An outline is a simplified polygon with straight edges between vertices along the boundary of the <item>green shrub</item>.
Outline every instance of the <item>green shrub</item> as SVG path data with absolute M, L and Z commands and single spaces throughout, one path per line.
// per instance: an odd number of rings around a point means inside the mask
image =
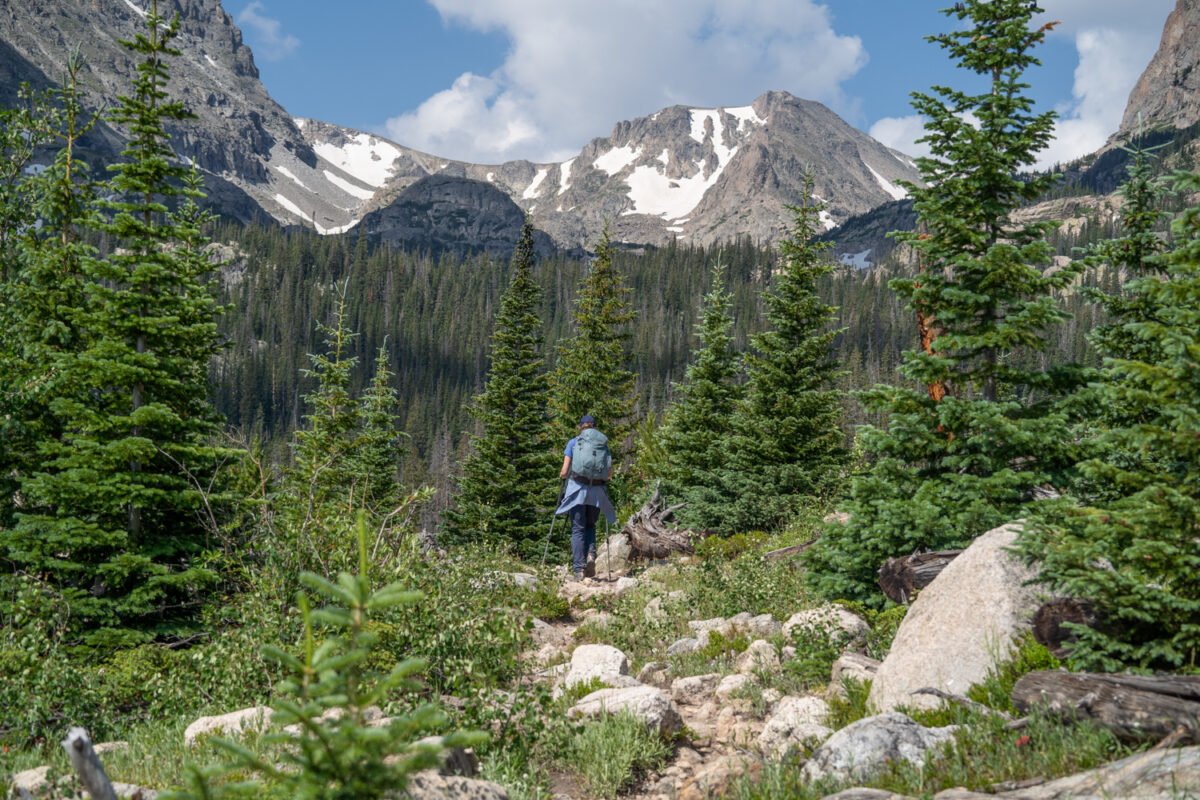
M 835 622 L 822 620 L 811 624 L 796 625 L 791 630 L 792 643 L 796 648 L 797 654 L 795 658 L 784 663 L 783 667 L 805 690 L 827 684 L 830 678 L 832 666 L 845 650 L 851 638 L 849 634 L 838 627 Z
M 730 561 L 746 553 L 759 550 L 768 539 L 768 535 L 761 531 L 751 531 L 744 533 L 736 533 L 727 537 L 716 535 L 707 537 L 697 544 L 695 550 L 697 556 L 704 560 Z
M 871 710 L 867 702 L 871 686 L 871 681 L 862 681 L 849 675 L 841 678 L 841 685 L 844 691 L 844 695 L 832 694 L 828 699 L 829 710 L 826 720 L 826 725 L 834 730 L 838 730 L 850 724 L 871 714 Z
M 566 765 L 578 771 L 591 796 L 611 798 L 635 784 L 640 776 L 666 762 L 672 750 L 671 745 L 655 731 L 650 731 L 644 723 L 628 712 L 605 716 L 594 723 L 586 725 L 574 738 Z
M 1013 687 L 1020 677 L 1030 672 L 1042 670 L 1057 670 L 1062 663 L 1042 645 L 1037 643 L 1030 632 L 1024 632 L 1015 640 L 1013 650 L 1009 656 L 990 670 L 984 681 L 969 688 L 967 694 L 969 698 L 995 709 L 1011 713 L 1015 712 L 1011 699 Z
M 564 688 L 561 698 L 566 707 L 572 706 L 581 699 L 595 691 L 612 687 L 598 677 L 593 677 L 586 681 L 576 683 Z
M 908 610 L 908 606 L 898 605 L 881 612 L 874 612 L 866 616 L 871 625 L 871 630 L 867 637 L 866 646 L 866 654 L 870 657 L 881 661 L 887 655 L 890 650 L 892 642 Z

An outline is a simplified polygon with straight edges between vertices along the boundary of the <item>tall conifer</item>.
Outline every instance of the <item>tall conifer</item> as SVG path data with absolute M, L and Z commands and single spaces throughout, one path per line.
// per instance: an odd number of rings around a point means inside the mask
M 784 524 L 803 502 L 825 499 L 838 484 L 846 457 L 840 426 L 840 394 L 831 387 L 838 370 L 831 345 L 837 333 L 831 326 L 834 310 L 817 296 L 817 279 L 833 270 L 833 263 L 820 257 L 830 245 L 815 240 L 821 206 L 812 201 L 812 173 L 806 173 L 801 205 L 792 209 L 794 216 L 790 237 L 781 244 L 781 264 L 763 298 L 768 329 L 752 337 L 750 352 L 744 357 L 747 379 L 744 396 L 732 416 L 730 434 L 717 448 L 725 452 L 726 462 L 685 495 L 692 504 L 684 509 L 684 518 L 701 526 L 729 532 L 776 528 Z
M 852 514 L 849 525 L 833 526 L 808 554 L 809 577 L 827 595 L 878 604 L 883 600 L 875 585 L 876 570 L 886 558 L 919 550 L 961 547 L 988 529 L 1022 516 L 1036 486 L 1062 486 L 1072 459 L 1067 415 L 1055 402 L 1072 373 L 1038 370 L 1034 355 L 1046 347 L 1045 331 L 1065 316 L 1050 293 L 1071 283 L 1079 267 L 1047 270 L 1053 253 L 1045 239 L 1054 222 L 1020 223 L 1012 212 L 1049 189 L 1057 177 L 1023 175 L 1052 136 L 1054 112 L 1035 113 L 1022 81 L 1025 70 L 1039 63 L 1032 53 L 1051 27 L 1030 28 L 1036 5 L 1020 0 L 968 0 L 944 12 L 967 24 L 951 33 L 927 37 L 950 53 L 957 65 L 986 79 L 988 88 L 979 95 L 939 86 L 930 94 L 914 93 L 914 108 L 927 119 L 925 140 L 933 154 L 917 160 L 926 186 L 909 186 L 919 217 L 918 231 L 897 236 L 918 254 L 919 275 L 890 284 L 920 317 L 924 349 L 905 352 L 901 375 L 925 388 L 880 387 L 862 394 L 867 410 L 885 415 L 886 429 L 863 429 L 863 442 L 878 457 L 871 472 L 855 481 L 845 510 Z
M 471 438 L 471 452 L 463 462 L 456 508 L 444 513 L 446 530 L 454 540 L 512 544 L 523 558 L 536 556 L 550 518 L 543 512 L 555 502 L 557 461 L 551 437 L 547 410 L 548 384 L 542 347 L 541 290 L 533 277 L 534 257 L 531 223 L 527 220 L 513 256 L 510 283 L 502 298 L 492 337 L 491 363 L 485 388 L 474 400 L 470 413 L 480 423 L 481 433 Z
M 1094 457 L 1082 463 L 1074 496 L 1057 503 L 1023 532 L 1019 543 L 1026 556 L 1038 563 L 1042 579 L 1063 594 L 1089 603 L 1096 616 L 1094 626 L 1076 628 L 1069 661 L 1078 668 L 1104 671 L 1164 669 L 1196 670 L 1200 663 L 1200 547 L 1200 369 L 1200 206 L 1189 209 L 1173 223 L 1173 251 L 1153 256 L 1163 246 L 1154 234 L 1158 193 L 1144 159 L 1137 158 L 1124 191 L 1124 236 L 1100 246 L 1100 252 L 1132 274 L 1123 296 L 1102 297 L 1113 321 L 1097 330 L 1091 340 L 1105 358 L 1105 369 L 1089 389 L 1094 408 L 1104 410 L 1087 434 L 1095 440 Z M 1184 194 L 1200 190 L 1200 175 L 1178 174 L 1175 188 Z
M 217 462 L 226 455 L 210 444 L 220 422 L 208 398 L 207 365 L 218 349 L 215 320 L 218 310 L 206 274 L 212 270 L 201 256 L 203 214 L 186 203 L 174 213 L 166 203 L 199 193 L 192 171 L 173 161 L 163 122 L 188 118 L 182 104 L 167 100 L 165 58 L 179 53 L 168 45 L 179 29 L 178 18 L 165 24 L 153 4 L 147 16 L 147 31 L 124 45 L 142 57 L 131 95 L 122 97 L 110 118 L 131 133 L 120 164 L 113 165 L 111 220 L 98 226 L 119 243 L 109 259 L 86 261 L 86 295 L 75 317 L 88 336 L 86 348 L 57 351 L 52 368 L 56 381 L 71 389 L 57 395 L 49 406 L 60 434 L 39 444 L 42 469 L 23 486 L 32 511 L 21 516 L 8 542 L 12 560 L 43 572 L 71 602 L 73 620 L 90 630 L 85 639 L 96 644 L 128 643 L 187 624 L 188 611 L 199 606 L 197 592 L 217 578 L 199 562 L 207 534 L 197 513 Z
M 729 433 L 732 416 L 742 392 L 739 382 L 740 362 L 731 333 L 734 321 L 731 312 L 732 296 L 725 288 L 726 270 L 719 260 L 713 265 L 710 290 L 702 299 L 701 320 L 696 326 L 699 345 L 692 363 L 687 367 L 684 381 L 675 386 L 675 399 L 665 413 L 663 426 L 657 435 L 664 461 L 663 476 L 675 492 L 697 484 L 700 477 L 725 466 L 727 459 L 724 443 Z
M 559 449 L 575 434 L 579 420 L 585 413 L 596 417 L 598 428 L 607 436 L 615 467 L 619 470 L 633 427 L 634 395 L 634 376 L 628 367 L 629 358 L 627 348 L 634 313 L 627 296 L 630 291 L 613 262 L 613 249 L 607 228 L 596 248 L 594 257 L 583 280 L 574 304 L 571 336 L 557 345 L 557 365 L 550 376 L 552 411 Z M 614 488 L 619 495 L 620 480 L 617 476 Z

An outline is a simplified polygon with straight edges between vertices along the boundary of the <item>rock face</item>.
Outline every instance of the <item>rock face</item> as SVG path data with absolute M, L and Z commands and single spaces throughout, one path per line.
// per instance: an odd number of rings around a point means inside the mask
M 507 791 L 500 785 L 489 781 L 479 780 L 456 776 L 441 775 L 436 770 L 427 770 L 410 775 L 405 793 L 396 793 L 390 797 L 417 800 L 508 800 Z
M 949 565 L 918 596 L 899 627 L 889 653 L 875 674 L 868 701 L 883 712 L 903 705 L 926 708 L 939 702 L 926 695 L 910 695 L 919 688 L 932 687 L 959 694 L 983 679 L 997 659 L 1008 654 L 1013 636 L 1029 627 L 1029 621 L 1038 604 L 1035 588 L 1023 585 L 1035 575 L 1006 550 L 1017 536 L 1019 524 L 1008 524 L 980 536 Z
M 803 631 L 830 636 L 844 634 L 848 639 L 850 644 L 856 646 L 862 644 L 871 628 L 862 617 L 837 604 L 828 604 L 817 608 L 809 609 L 793 614 L 782 626 L 782 632 L 785 637 L 792 637 L 794 632 Z
M 568 711 L 569 717 L 595 717 L 627 711 L 646 724 L 648 728 L 658 731 L 664 735 L 670 735 L 683 728 L 683 724 L 679 712 L 669 696 L 660 689 L 647 686 L 600 690 L 587 695 Z
M 954 726 L 942 728 L 925 728 L 903 714 L 892 712 L 859 720 L 833 734 L 826 742 L 813 753 L 802 772 L 807 780 L 819 780 L 826 777 L 865 779 L 881 769 L 888 763 L 902 760 L 917 764 L 923 763 L 927 750 L 953 738 Z
M 1176 7 L 1167 19 L 1159 48 L 1131 92 L 1119 131 L 1113 138 L 1122 141 L 1137 130 L 1139 113 L 1145 126 L 1166 125 L 1183 128 L 1200 121 L 1200 0 L 1178 0 Z
M 450 252 L 460 256 L 480 250 L 500 259 L 509 257 L 517 244 L 524 221 L 525 214 L 508 195 L 488 183 L 445 174 L 424 177 L 406 189 L 390 205 L 366 215 L 358 227 L 365 233 L 377 236 L 398 247 L 428 250 L 434 253 Z M 545 232 L 534 230 L 534 249 L 542 257 L 555 249 Z

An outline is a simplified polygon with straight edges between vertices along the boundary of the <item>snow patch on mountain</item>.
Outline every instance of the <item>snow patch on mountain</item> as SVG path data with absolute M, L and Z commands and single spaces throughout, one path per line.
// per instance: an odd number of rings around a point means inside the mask
M 384 185 L 391 173 L 393 163 L 402 153 L 398 148 L 367 133 L 359 133 L 340 146 L 327 142 L 318 142 L 313 145 L 313 149 L 318 155 L 365 184 L 378 188 Z
M 641 147 L 635 149 L 631 144 L 611 149 L 597 157 L 593 162 L 593 166 L 605 172 L 610 176 L 615 175 L 635 160 L 641 153 Z
M 276 170 L 306 191 L 311 192 L 313 191 L 301 181 L 297 176 L 284 166 L 274 165 L 274 169 Z
M 869 248 L 861 252 L 852 254 L 847 252 L 840 257 L 840 261 L 843 265 L 852 266 L 859 270 L 870 268 L 873 264 L 868 259 L 872 250 Z
M 492 183 L 494 182 L 495 174 L 494 172 L 488 172 L 486 175 L 487 182 Z
M 767 120 L 759 117 L 757 113 L 752 106 L 725 108 L 724 111 L 739 120 L 737 129 L 740 133 L 743 127 L 748 123 L 754 124 L 762 126 L 767 124 Z
M 871 173 L 882 188 L 896 200 L 900 200 L 908 197 L 908 192 L 904 189 L 892 183 L 883 176 L 864 161 L 863 163 Z
M 208 63 L 215 67 L 219 65 L 217 63 L 209 54 L 205 53 L 204 56 Z
M 522 199 L 532 199 L 537 196 L 539 187 L 544 180 L 549 171 L 550 167 L 546 167 L 539 170 L 530 184 L 524 191 L 522 195 Z
M 127 6 L 128 6 L 140 16 L 144 19 L 147 17 L 147 12 L 130 0 L 124 0 Z
M 561 163 L 559 169 L 560 188 L 558 190 L 557 194 L 560 195 L 566 192 L 570 186 L 570 177 L 575 157 Z
M 374 196 L 375 192 L 355 185 L 329 170 L 324 170 L 323 173 L 326 179 L 344 191 L 352 196 L 362 200 L 369 200 Z
M 278 204 L 299 218 L 313 225 L 316 232 L 322 235 L 338 234 L 346 232 L 359 223 L 361 219 L 355 219 L 341 226 L 325 227 L 316 222 L 293 202 L 282 194 L 276 193 L 274 199 Z
M 703 173 L 703 162 L 697 161 L 695 165 L 697 169 L 696 175 L 686 178 L 670 178 L 652 166 L 639 166 L 627 177 L 626 182 L 630 188 L 628 196 L 634 206 L 622 212 L 623 215 L 644 214 L 659 216 L 670 220 L 686 215 L 698 205 L 706 192 L 716 183 L 726 164 L 722 163 L 706 178 Z
M 830 230 L 836 226 L 836 222 L 828 211 L 823 208 L 819 213 L 819 219 L 826 231 Z
M 719 111 L 708 109 L 691 109 L 689 115 L 691 128 L 690 133 L 691 138 L 700 143 L 704 143 L 706 136 L 706 130 L 705 121 L 711 119 L 713 125 L 714 137 L 721 135 L 715 132 L 720 131 L 720 126 Z

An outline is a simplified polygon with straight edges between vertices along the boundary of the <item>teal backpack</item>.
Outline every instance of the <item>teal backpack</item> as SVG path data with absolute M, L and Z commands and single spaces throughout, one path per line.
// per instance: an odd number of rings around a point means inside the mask
M 575 443 L 571 463 L 572 477 L 584 483 L 599 484 L 606 482 L 611 468 L 612 461 L 607 437 L 594 427 L 582 430 Z

